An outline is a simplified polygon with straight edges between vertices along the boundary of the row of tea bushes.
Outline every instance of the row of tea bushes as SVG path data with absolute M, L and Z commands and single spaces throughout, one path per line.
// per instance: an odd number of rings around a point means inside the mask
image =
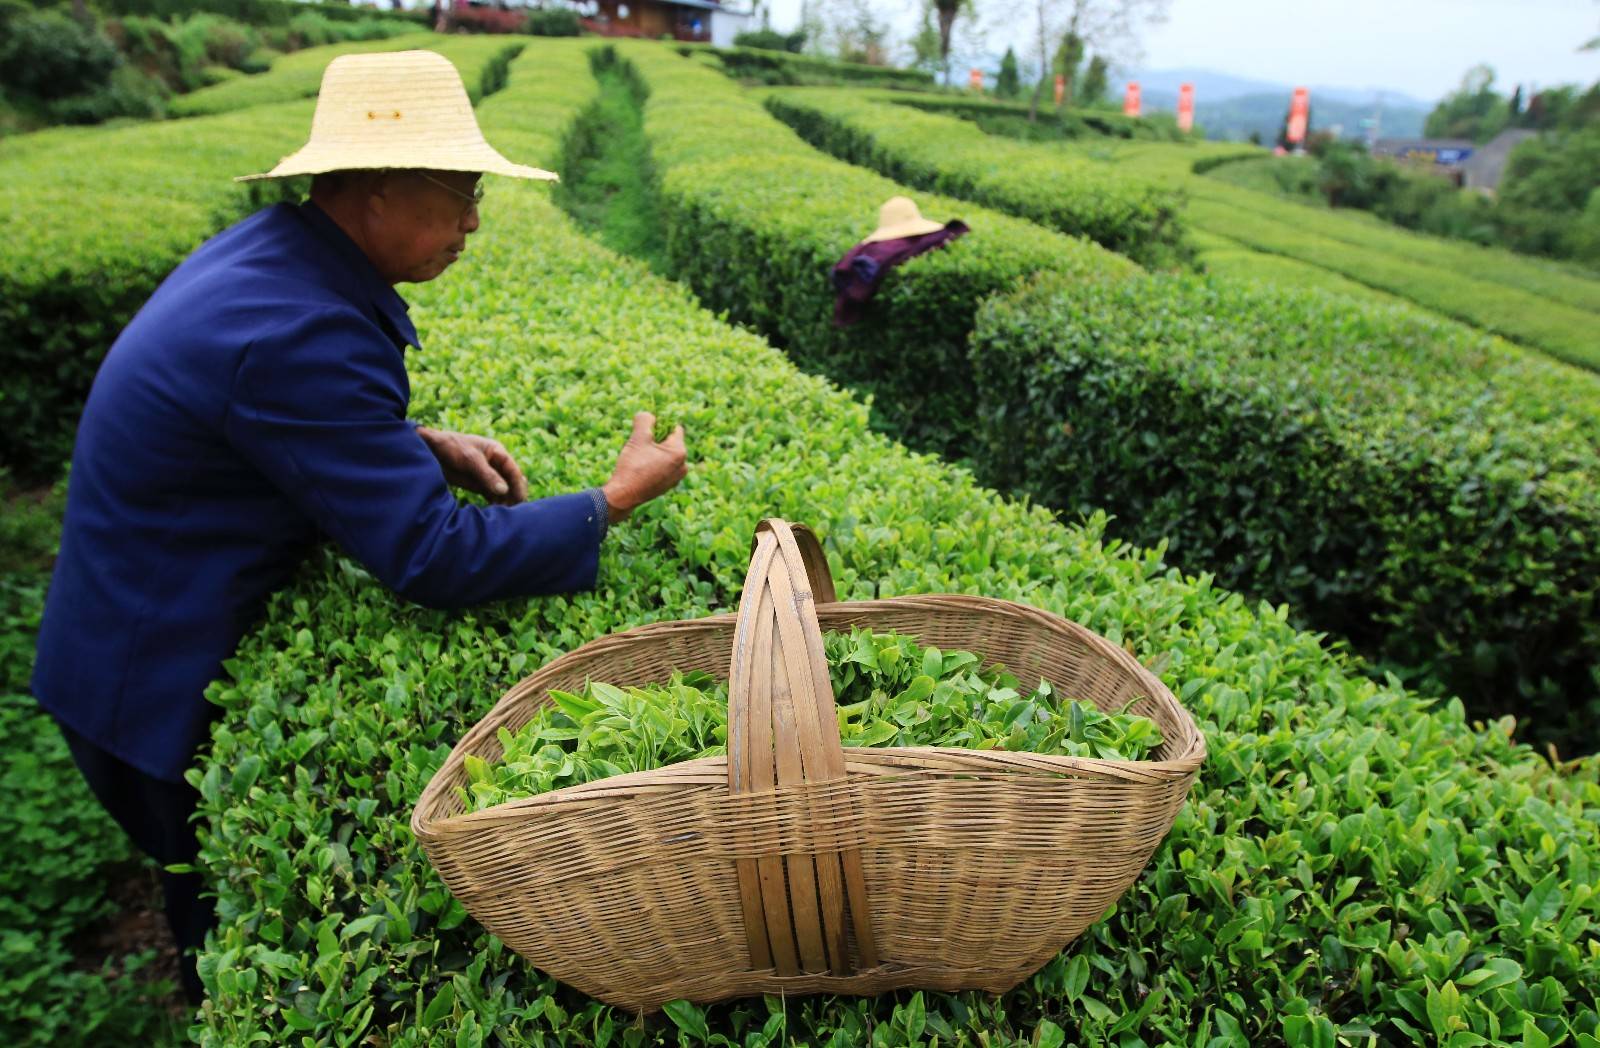
M 334 57 L 343 54 L 433 48 L 445 42 L 445 38 L 421 31 L 388 38 L 315 47 L 278 56 L 268 71 L 229 80 L 176 97 L 168 104 L 171 115 L 181 117 L 209 115 L 269 104 L 313 97 L 318 93 L 323 70 Z
M 1182 188 L 1190 200 L 1184 216 L 1190 227 L 1228 237 L 1258 251 L 1290 257 L 1311 264 L 1587 368 L 1600 368 L 1600 338 L 1595 334 L 1600 313 L 1600 280 L 1504 250 L 1437 238 L 1375 222 L 1370 216 L 1315 208 L 1196 174 L 1228 156 L 1216 145 L 1199 150 L 1188 144 L 1102 141 L 1093 145 L 1041 143 L 1032 148 L 1061 152 Z
M 665 233 L 666 272 L 691 286 L 704 304 L 752 326 L 782 344 L 801 365 L 876 396 L 874 408 L 881 423 L 917 445 L 959 456 L 965 452 L 973 417 L 967 342 L 981 300 L 1042 269 L 1087 276 L 1127 276 L 1139 272 L 1131 262 L 1089 243 L 977 205 L 917 192 L 814 151 L 729 80 L 663 47 L 623 41 L 598 56 L 637 73 L 644 102 L 644 126 L 659 181 L 657 197 Z M 882 285 L 867 318 L 848 329 L 833 326 L 834 293 L 828 271 L 849 249 L 876 227 L 879 205 L 894 195 L 912 195 L 925 217 L 940 221 L 961 217 L 973 231 L 898 268 Z
M 1460 709 L 1366 680 L 1272 607 L 1257 608 L 1102 535 L 1103 517 L 1076 528 L 977 487 L 965 472 L 911 454 L 870 432 L 862 405 L 793 367 L 772 347 L 697 307 L 689 293 L 579 236 L 537 185 L 498 188 L 461 270 L 410 292 L 425 345 L 409 357 L 420 420 L 499 436 L 530 470 L 536 494 L 575 489 L 605 476 L 635 408 L 686 424 L 694 466 L 683 486 L 607 536 L 596 591 L 443 614 L 403 604 L 334 550 L 317 555 L 242 647 L 211 694 L 223 713 L 196 779 L 205 797 L 205 866 L 218 881 L 223 926 L 201 965 L 210 989 L 201 1044 L 777 1045 L 1159 1043 L 1482 1043 L 1474 1038 L 1597 1047 L 1600 771 L 1593 762 L 1558 768 L 1508 739 L 1505 724 L 1470 727 Z M 927 591 L 974 592 L 1022 600 L 1086 623 L 1158 668 L 1206 730 L 1211 756 L 1187 808 L 1148 872 L 1100 926 L 1012 993 L 750 1000 L 706 1008 L 678 1005 L 641 1023 L 555 984 L 506 952 L 450 899 L 405 827 L 414 801 L 449 747 L 509 685 L 552 656 L 618 628 L 732 608 L 757 520 L 775 514 L 817 526 L 845 598 Z M 592 101 L 568 52 L 538 42 L 514 65 L 509 88 L 482 108 L 486 133 L 522 161 L 555 163 L 560 124 Z
M 1181 196 L 1170 188 L 1085 160 L 1073 160 L 1026 143 L 988 135 L 966 120 L 890 103 L 888 93 L 813 88 L 771 92 L 765 97 L 767 107 L 808 142 L 830 154 L 922 190 L 967 199 L 1071 235 L 1081 235 L 1151 268 L 1178 263 L 1182 257 Z
M 1513 286 L 1468 275 L 1462 271 L 1415 260 L 1325 235 L 1317 223 L 1304 221 L 1304 217 L 1343 222 L 1349 218 L 1287 201 L 1275 201 L 1263 208 L 1256 198 L 1272 198 L 1220 183 L 1226 189 L 1252 198 L 1226 201 L 1196 196 L 1187 211 L 1195 227 L 1213 230 L 1258 250 L 1304 261 L 1406 299 L 1442 315 L 1460 320 L 1587 369 L 1600 369 L 1600 314 Z M 1488 250 L 1462 242 L 1451 242 L 1465 254 Z M 1274 213 L 1273 208 L 1293 209 L 1287 213 Z
M 680 53 L 704 61 L 735 78 L 774 85 L 819 84 L 843 84 L 925 91 L 935 86 L 933 76 L 925 71 L 859 63 L 835 61 L 817 56 L 748 47 L 717 47 L 701 44 L 677 44 Z
M 123 943 L 112 944 L 102 966 L 83 963 L 100 950 L 91 944 L 116 907 L 107 896 L 108 887 L 133 888 L 146 883 L 131 844 L 89 791 L 54 720 L 27 693 L 50 564 L 58 545 L 65 490 L 63 484 L 42 499 L 18 493 L 0 473 L 0 744 L 5 758 L 0 763 L 0 840 L 7 842 L 0 864 L 0 1043 L 17 1048 L 52 1048 L 65 1044 L 125 1043 L 158 1046 L 175 1043 L 176 1024 L 155 998 L 175 990 L 150 978 L 154 948 L 125 954 Z
M 1174 560 L 1215 573 L 1220 585 L 1285 600 L 1307 621 L 1352 640 L 1357 648 L 1467 697 L 1472 708 L 1518 712 L 1527 734 L 1588 752 L 1600 738 L 1600 497 L 1600 395 L 1576 396 L 1593 377 L 1455 324 L 1331 295 L 1165 277 L 1101 283 L 1042 278 L 1021 293 L 989 302 L 972 341 L 981 431 L 978 472 L 1066 512 L 1109 511 L 1128 540 L 1149 545 L 1170 537 Z
M 1175 119 L 1164 113 L 1135 118 L 1107 109 L 1073 108 L 1057 110 L 1046 100 L 1033 113 L 1031 136 L 1054 138 L 1088 138 L 1097 136 L 1168 141 L 1183 141 L 1186 136 L 1177 129 Z M 902 94 L 882 99 L 931 112 L 959 116 L 984 126 L 1018 128 L 1013 120 L 1028 120 L 1031 106 L 1026 102 L 977 97 L 966 94 Z M 1252 149 L 1247 155 L 1256 155 Z
M 1359 371 L 1392 424 L 1333 414 L 1326 421 L 1343 441 L 1388 464 L 1389 475 L 1353 494 L 1316 485 L 1260 464 L 1281 454 L 1281 436 L 1251 431 L 1201 396 L 1167 415 L 1135 402 L 1160 396 L 1109 368 L 1094 373 L 1108 388 L 1077 389 L 1083 376 L 1037 360 L 1059 343 L 1068 357 L 1094 342 L 1096 324 L 1152 346 L 1199 337 L 1214 315 L 1123 272 L 1102 283 L 1083 267 L 1060 274 L 1066 284 L 1129 284 L 1088 321 L 1072 308 L 1016 312 L 1014 325 L 988 334 L 991 362 L 1014 340 L 1016 359 L 978 383 L 964 330 L 953 329 L 939 351 L 882 338 L 824 354 L 793 334 L 827 314 L 819 295 L 802 293 L 824 264 L 815 254 L 774 275 L 854 177 L 808 160 L 736 93 L 703 81 L 707 74 L 654 48 L 624 51 L 647 81 L 646 127 L 662 182 L 673 275 L 686 279 L 708 304 L 777 334 L 802 363 L 878 394 L 874 409 L 901 433 L 973 464 L 996 486 L 1021 489 L 1066 512 L 1113 509 L 1123 532 L 1149 545 L 1170 537 L 1184 566 L 1222 572 L 1230 585 L 1292 603 L 1306 622 L 1349 638 L 1415 679 L 1429 679 L 1469 697 L 1475 710 L 1512 711 L 1537 721 L 1536 734 L 1586 748 L 1596 737 L 1595 591 L 1585 546 L 1593 515 L 1567 505 L 1593 499 L 1596 478 L 1590 466 L 1600 404 L 1592 376 L 1495 346 L 1479 333 L 1405 309 L 1346 314 L 1342 303 L 1269 290 L 1243 297 L 1215 342 L 1269 370 L 1281 363 L 1285 388 L 1305 393 L 1297 368 L 1324 355 L 1335 387 Z M 910 325 L 944 290 L 922 282 L 935 261 L 960 265 L 960 242 L 915 264 L 886 288 L 895 310 L 890 331 Z M 1411 438 L 1395 368 L 1442 413 L 1466 385 L 1473 399 L 1457 413 L 1447 439 Z M 1518 455 L 1483 442 L 1470 417 L 1485 413 L 1501 429 L 1530 431 Z M 1083 396 L 1085 413 L 1119 404 L 1084 436 L 1059 417 L 1073 396 Z M 1329 534 L 1355 508 L 1372 520 L 1338 543 Z M 1422 483 L 1441 517 L 1412 521 Z M 1215 490 L 1204 478 L 1234 473 L 1245 494 Z M 839 91 L 782 92 L 802 108 Z M 739 152 L 735 179 L 719 160 L 724 147 Z M 1340 290 L 1371 302 L 1384 296 L 1353 284 Z M 1195 414 L 1206 418 L 1205 436 L 1182 433 Z M 722 132 L 708 144 L 693 129 L 714 123 Z M 1279 286 L 1297 277 L 1268 270 L 1259 275 Z M 1474 438 L 1457 449 L 1449 444 L 1462 425 Z M 1315 306 L 1316 330 L 1302 331 L 1303 315 Z M 1299 433 L 1305 421 L 1289 413 L 1281 424 Z M 1226 147 L 1202 147 L 1192 153 L 1205 160 Z M 972 439 L 974 419 L 986 428 L 985 440 Z M 1193 469 L 1165 468 L 1163 461 L 1193 462 Z M 1286 484 L 1300 501 L 1279 504 Z M 1484 404 L 1483 388 L 1505 391 Z M 1207 246 L 1229 242 L 1202 233 Z
M 120 330 L 165 277 L 197 244 L 281 192 L 275 184 L 238 185 L 232 177 L 265 170 L 306 140 L 314 105 L 308 99 L 215 116 L 117 127 L 50 130 L 8 140 L 0 161 L 0 220 L 10 232 L 0 255 L 0 368 L 9 376 L 0 397 L 0 462 L 35 480 L 53 477 L 70 450 L 78 412 L 103 354 Z M 474 96 L 498 57 L 519 45 L 502 38 L 441 38 L 436 49 L 454 61 Z
M 1299 289 L 1320 289 L 1372 302 L 1399 304 L 1405 301 L 1312 264 L 1284 256 L 1253 250 L 1236 241 L 1210 232 L 1194 231 L 1189 237 L 1196 250 L 1198 266 L 1206 273 L 1239 283 L 1264 283 Z

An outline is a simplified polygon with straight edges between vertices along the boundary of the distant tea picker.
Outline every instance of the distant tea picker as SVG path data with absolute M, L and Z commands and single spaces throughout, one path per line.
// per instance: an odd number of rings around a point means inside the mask
M 283 585 L 313 544 L 326 536 L 403 598 L 440 608 L 589 588 L 597 577 L 599 548 L 609 525 L 676 485 L 687 470 L 683 428 L 656 442 L 653 415 L 638 413 L 609 480 L 588 490 L 527 501 L 525 474 L 505 447 L 489 437 L 434 430 L 407 420 L 410 389 L 403 352 L 419 340 L 395 284 L 434 280 L 458 259 L 480 224 L 481 175 L 554 180 L 556 174 L 508 161 L 484 140 L 456 68 L 434 52 L 340 56 L 325 71 L 308 144 L 253 180 L 312 175 L 309 201 L 267 207 L 204 243 L 167 278 L 112 345 L 95 381 L 79 425 L 60 550 L 41 627 L 32 689 L 60 724 L 75 760 L 97 797 L 140 848 L 164 865 L 194 862 L 197 792 L 183 780 L 216 712 L 202 697 L 276 588 Z M 183 985 L 192 1001 L 203 996 L 190 951 L 216 922 L 198 874 L 162 873 L 166 910 L 181 952 Z M 483 495 L 488 507 L 457 502 L 450 485 Z

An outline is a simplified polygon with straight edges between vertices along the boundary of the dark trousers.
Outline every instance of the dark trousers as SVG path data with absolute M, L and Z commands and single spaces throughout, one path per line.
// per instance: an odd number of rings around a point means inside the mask
M 198 807 L 199 793 L 187 783 L 177 784 L 154 778 L 97 747 L 65 725 L 60 725 L 72 756 L 95 796 L 138 848 L 164 866 L 196 862 L 198 851 L 196 834 L 190 819 Z M 162 869 L 160 876 L 167 918 L 179 951 L 179 975 L 190 1003 L 197 1006 L 205 999 L 192 951 L 202 945 L 207 931 L 216 926 L 215 901 L 200 898 L 204 882 L 198 873 L 175 874 Z

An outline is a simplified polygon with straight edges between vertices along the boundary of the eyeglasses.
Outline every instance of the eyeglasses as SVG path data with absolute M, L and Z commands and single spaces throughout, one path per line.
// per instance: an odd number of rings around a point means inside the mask
M 485 186 L 481 180 L 475 185 L 473 191 L 469 194 L 456 189 L 443 182 L 432 177 L 421 171 L 413 171 L 417 176 L 457 196 L 469 201 L 469 205 L 463 212 L 461 216 L 463 220 L 480 205 L 484 197 Z

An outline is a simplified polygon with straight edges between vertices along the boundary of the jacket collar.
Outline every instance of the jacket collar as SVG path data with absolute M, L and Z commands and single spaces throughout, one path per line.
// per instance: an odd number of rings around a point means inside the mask
M 408 312 L 409 305 L 381 275 L 362 250 L 337 223 L 312 201 L 308 200 L 297 206 L 298 212 L 315 234 L 329 246 L 344 263 L 359 295 L 370 303 L 408 346 L 420 345 L 417 334 Z

